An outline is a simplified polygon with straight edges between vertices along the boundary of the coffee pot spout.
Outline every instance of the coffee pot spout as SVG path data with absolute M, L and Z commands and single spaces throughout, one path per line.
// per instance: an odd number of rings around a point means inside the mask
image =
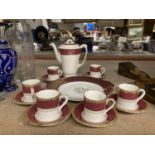
M 55 44 L 55 43 L 54 44 L 53 42 L 49 44 L 53 47 L 53 50 L 55 54 L 56 58 L 61 65 L 61 56 Z

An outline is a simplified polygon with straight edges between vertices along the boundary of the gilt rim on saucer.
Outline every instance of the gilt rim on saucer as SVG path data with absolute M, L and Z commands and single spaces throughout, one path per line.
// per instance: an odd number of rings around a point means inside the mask
M 120 111 L 123 112 L 131 114 L 136 114 L 140 113 L 145 112 L 146 108 L 147 108 L 147 104 L 145 100 L 143 99 L 141 99 L 138 103 L 138 108 L 140 103 L 141 105 L 143 103 L 144 104 L 144 108 L 142 109 L 131 110 L 125 109 L 117 105 L 117 104 L 116 102 L 115 108 Z M 110 97 L 114 98 L 116 101 L 117 94 L 114 94 L 110 95 Z
M 31 125 L 44 127 L 53 126 L 60 124 L 66 121 L 70 118 L 71 114 L 71 107 L 70 109 L 69 105 L 65 105 L 62 109 L 62 113 L 61 117 L 56 120 L 48 122 L 43 122 L 36 120 L 35 115 L 37 108 L 36 104 L 32 105 L 25 113 L 26 117 L 28 121 Z M 34 110 L 33 113 L 32 118 L 30 118 L 29 113 L 30 112 L 32 112 L 29 110 Z M 66 112 L 67 114 L 64 116 L 63 116 Z
M 108 116 L 106 120 L 107 121 L 105 121 L 101 123 L 96 123 L 88 122 L 83 119 L 81 115 L 82 114 L 82 110 L 80 116 L 81 118 L 80 119 L 78 118 L 77 117 L 75 113 L 75 110 L 79 109 L 77 108 L 82 108 L 79 106 L 84 106 L 84 104 L 82 103 L 80 104 L 79 104 L 75 106 L 74 107 L 72 111 L 72 115 L 74 120 L 79 123 L 85 126 L 90 127 L 97 128 L 101 128 L 106 127 L 110 125 L 116 121 L 118 116 L 117 117 L 117 112 L 114 108 L 110 110 L 107 114 L 109 116 L 111 115 L 108 113 L 112 112 L 111 113 L 113 112 L 115 116 L 114 117 L 112 120 L 107 120 L 108 118 Z
M 23 96 L 23 95 L 20 97 L 20 102 L 19 100 L 18 102 L 16 98 L 17 96 L 22 94 L 24 93 L 21 91 L 19 92 L 17 92 L 13 97 L 13 102 L 19 105 L 28 106 L 35 104 L 37 102 L 23 102 L 21 99 Z

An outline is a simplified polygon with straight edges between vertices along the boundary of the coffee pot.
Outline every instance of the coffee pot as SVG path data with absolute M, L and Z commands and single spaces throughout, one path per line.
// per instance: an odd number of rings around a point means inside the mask
M 84 64 L 86 60 L 88 51 L 87 50 L 87 45 L 84 44 L 80 45 L 74 43 L 73 40 L 70 39 L 65 42 L 67 43 L 62 44 L 59 48 L 60 51 L 59 52 L 55 44 L 53 43 L 49 44 L 52 46 L 56 56 L 56 58 L 58 61 L 62 66 L 62 70 L 64 74 L 64 76 L 73 76 L 77 74 L 77 72 L 78 68 L 82 67 Z M 83 63 L 79 63 L 80 55 L 82 47 L 83 48 L 85 49 L 85 53 L 84 58 L 82 62 Z

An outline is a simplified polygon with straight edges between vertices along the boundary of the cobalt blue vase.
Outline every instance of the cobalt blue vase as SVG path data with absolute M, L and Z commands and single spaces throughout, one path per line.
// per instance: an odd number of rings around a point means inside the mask
M 7 24 L 5 23 L 0 23 L 0 31 L 1 29 L 0 34 L 0 80 L 4 82 L 5 84 L 5 90 L 9 92 L 12 91 L 16 90 L 16 85 L 14 80 L 14 76 L 16 71 L 17 61 L 17 54 L 15 50 L 11 48 L 7 40 L 5 35 L 7 28 Z

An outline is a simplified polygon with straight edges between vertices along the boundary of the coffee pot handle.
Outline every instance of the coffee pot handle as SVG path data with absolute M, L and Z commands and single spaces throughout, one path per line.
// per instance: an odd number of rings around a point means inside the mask
M 138 97 L 137 102 L 141 100 L 145 95 L 145 90 L 143 89 L 139 89 L 138 94 L 140 94 L 140 93 L 142 94 Z
M 87 45 L 86 44 L 82 44 L 81 46 L 80 44 L 80 48 L 84 48 L 85 49 L 85 53 L 84 58 L 81 64 L 78 65 L 78 68 L 82 67 L 84 64 L 86 60 L 88 52 L 87 47 Z
M 63 99 L 64 99 L 63 103 L 59 106 L 59 111 L 61 111 L 61 110 L 68 102 L 68 97 L 65 95 L 61 95 L 59 99 L 61 101 Z
M 116 103 L 114 99 L 110 98 L 109 97 L 106 101 L 106 105 L 110 102 L 112 102 L 112 105 L 106 109 L 105 113 L 106 111 L 106 113 L 114 107 Z

